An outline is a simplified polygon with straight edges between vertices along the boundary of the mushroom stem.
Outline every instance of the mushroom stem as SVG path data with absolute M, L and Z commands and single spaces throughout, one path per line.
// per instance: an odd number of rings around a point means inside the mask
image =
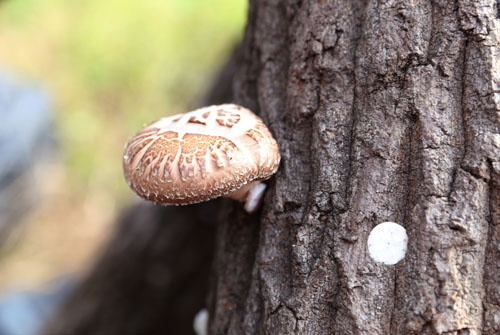
M 231 198 L 237 200 L 241 202 L 245 202 L 244 208 L 248 213 L 252 213 L 256 211 L 259 206 L 262 197 L 267 186 L 259 180 L 255 180 L 248 183 L 239 189 L 225 196 Z

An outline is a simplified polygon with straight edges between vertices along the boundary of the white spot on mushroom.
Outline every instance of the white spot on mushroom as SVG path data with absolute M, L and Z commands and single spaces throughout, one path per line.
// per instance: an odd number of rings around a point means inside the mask
M 209 317 L 208 310 L 206 309 L 201 309 L 195 316 L 193 320 L 193 328 L 196 334 L 199 335 L 207 335 L 208 333 L 208 325 Z
M 371 258 L 377 262 L 389 265 L 394 265 L 404 258 L 406 253 L 408 239 L 405 228 L 398 224 L 393 222 L 384 222 L 374 227 L 370 233 L 368 239 L 368 250 Z

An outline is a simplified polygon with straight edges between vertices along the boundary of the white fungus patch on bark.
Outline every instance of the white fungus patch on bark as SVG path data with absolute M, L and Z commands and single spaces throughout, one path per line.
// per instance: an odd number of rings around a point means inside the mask
M 404 258 L 406 253 L 408 238 L 405 228 L 398 224 L 393 222 L 384 222 L 374 227 L 370 233 L 368 239 L 368 250 L 371 258 L 377 262 L 389 265 L 394 265 Z
M 194 330 L 197 335 L 207 335 L 208 333 L 208 325 L 209 317 L 208 310 L 206 309 L 201 309 L 195 316 L 193 322 L 193 328 Z

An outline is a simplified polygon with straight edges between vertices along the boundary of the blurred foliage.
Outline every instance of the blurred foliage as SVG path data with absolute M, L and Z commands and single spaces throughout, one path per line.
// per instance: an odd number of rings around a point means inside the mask
M 72 190 L 85 193 L 92 189 L 106 190 L 113 202 L 132 196 L 122 178 L 121 159 L 123 144 L 144 124 L 164 115 L 187 111 L 203 94 L 213 77 L 233 46 L 241 38 L 246 12 L 246 0 L 140 0 L 6 0 L 0 6 L 0 65 L 41 83 L 50 89 L 56 108 L 56 119 L 63 156 Z

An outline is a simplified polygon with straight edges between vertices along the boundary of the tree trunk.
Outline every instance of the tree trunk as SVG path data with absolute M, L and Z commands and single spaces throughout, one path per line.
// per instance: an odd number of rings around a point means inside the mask
M 253 216 L 245 215 L 239 206 L 225 207 L 225 220 L 220 221 L 209 303 L 210 334 L 500 334 L 500 20 L 500 5 L 494 0 L 435 1 L 407 0 L 381 1 L 340 0 L 320 1 L 279 0 L 255 0 L 250 3 L 248 22 L 242 48 L 243 59 L 234 81 L 235 101 L 259 113 L 276 137 L 281 150 L 282 162 L 276 177 L 271 180 L 261 212 Z M 375 225 L 385 221 L 395 221 L 407 229 L 409 239 L 407 257 L 395 266 L 380 265 L 369 258 L 366 245 L 368 234 Z

